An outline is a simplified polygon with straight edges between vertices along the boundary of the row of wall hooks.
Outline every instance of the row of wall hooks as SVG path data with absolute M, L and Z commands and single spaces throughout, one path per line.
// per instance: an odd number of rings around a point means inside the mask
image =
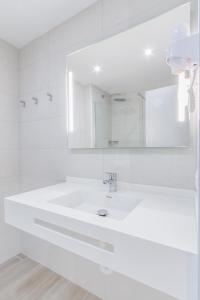
M 38 105 L 39 101 L 40 100 L 36 97 L 32 97 L 31 99 L 35 105 Z M 46 95 L 48 98 L 49 102 L 52 102 L 53 100 L 53 95 L 49 93 L 46 94 Z M 20 102 L 21 106 L 25 108 L 26 106 L 26 101 L 22 100 L 20 100 Z

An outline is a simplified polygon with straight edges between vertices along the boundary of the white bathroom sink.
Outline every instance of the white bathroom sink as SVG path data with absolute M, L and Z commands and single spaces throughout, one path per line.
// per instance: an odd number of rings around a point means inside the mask
M 56 205 L 67 207 L 82 211 L 93 214 L 98 215 L 99 213 L 104 215 L 105 212 L 106 216 L 98 216 L 101 217 L 106 217 L 118 220 L 121 220 L 127 217 L 130 212 L 138 205 L 141 200 L 128 195 L 124 195 L 123 193 L 116 193 L 110 194 L 103 192 L 80 190 L 69 194 L 50 201 L 52 203 Z

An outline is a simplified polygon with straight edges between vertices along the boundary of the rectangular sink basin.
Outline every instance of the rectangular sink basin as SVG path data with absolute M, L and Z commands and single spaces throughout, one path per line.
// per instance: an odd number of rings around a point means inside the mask
M 119 193 L 108 194 L 104 192 L 94 191 L 79 190 L 70 194 L 50 201 L 49 203 L 65 207 L 71 208 L 96 215 L 101 215 L 98 217 L 106 217 L 118 220 L 122 220 L 126 218 L 131 211 L 134 210 L 141 200 L 137 199 L 132 196 Z

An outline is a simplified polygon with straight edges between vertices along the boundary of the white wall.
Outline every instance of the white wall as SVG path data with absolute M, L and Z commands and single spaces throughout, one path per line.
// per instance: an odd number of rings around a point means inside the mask
M 27 102 L 27 107 L 20 109 L 20 174 L 23 191 L 54 183 L 64 180 L 66 175 L 86 177 L 102 178 L 105 171 L 118 171 L 120 180 L 137 183 L 161 185 L 175 187 L 194 188 L 195 157 L 192 149 L 173 149 L 101 150 L 77 150 L 71 151 L 67 149 L 66 141 L 65 84 L 65 69 L 66 55 L 73 51 L 81 48 L 116 33 L 163 12 L 167 9 L 185 1 L 179 0 L 160 1 L 156 0 L 149 1 L 115 0 L 101 0 L 77 16 L 26 46 L 20 51 L 20 97 Z M 135 298 L 143 300 L 164 300 L 169 298 L 147 288 L 116 274 L 106 277 L 101 274 L 97 265 L 90 263 L 60 249 L 28 235 L 24 234 L 22 240 L 23 250 L 26 254 L 62 274 L 86 288 L 107 300 L 122 300 L 126 292 L 126 300 Z M 53 102 L 48 102 L 47 91 L 53 94 Z M 39 98 L 39 104 L 35 105 L 32 100 L 33 96 Z
M 17 178 L 18 174 L 18 52 L 15 48 L 0 40 L 0 263 L 1 263 L 20 252 L 20 243 L 19 232 L 4 223 L 3 206 L 3 198 L 6 196 L 17 192 L 18 190 Z
M 21 77 L 20 92 L 21 98 L 27 101 L 27 109 L 21 108 L 21 176 L 28 178 L 39 179 L 40 184 L 44 184 L 63 180 L 65 175 L 102 178 L 104 172 L 109 170 L 118 171 L 120 180 L 138 183 L 161 185 L 175 187 L 194 188 L 195 159 L 193 151 L 189 149 L 121 150 L 105 150 L 99 151 L 91 150 L 67 151 L 65 141 L 64 132 L 62 125 L 65 120 L 65 67 L 66 55 L 75 50 L 79 49 L 105 37 L 125 29 L 143 20 L 147 18 L 157 14 L 161 4 L 163 9 L 185 1 L 168 1 L 164 4 L 154 0 L 142 7 L 141 1 L 104 0 L 97 3 L 69 21 L 51 31 L 39 39 L 34 41 L 22 49 L 20 56 L 20 71 Z M 35 106 L 31 100 L 32 96 L 38 96 L 40 105 Z M 46 95 L 47 91 L 53 93 L 53 102 L 49 103 Z M 141 6 L 136 12 L 133 2 Z M 52 162 L 47 164 L 47 158 Z M 151 4 L 152 9 L 146 6 Z M 36 168 L 39 164 L 40 168 Z

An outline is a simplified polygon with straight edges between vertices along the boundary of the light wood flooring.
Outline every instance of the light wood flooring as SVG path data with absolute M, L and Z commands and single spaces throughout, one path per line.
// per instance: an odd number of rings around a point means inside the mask
M 100 300 L 100 299 L 92 295 L 85 290 L 73 284 L 55 273 L 22 255 L 18 255 L 0 266 L 0 300 Z

